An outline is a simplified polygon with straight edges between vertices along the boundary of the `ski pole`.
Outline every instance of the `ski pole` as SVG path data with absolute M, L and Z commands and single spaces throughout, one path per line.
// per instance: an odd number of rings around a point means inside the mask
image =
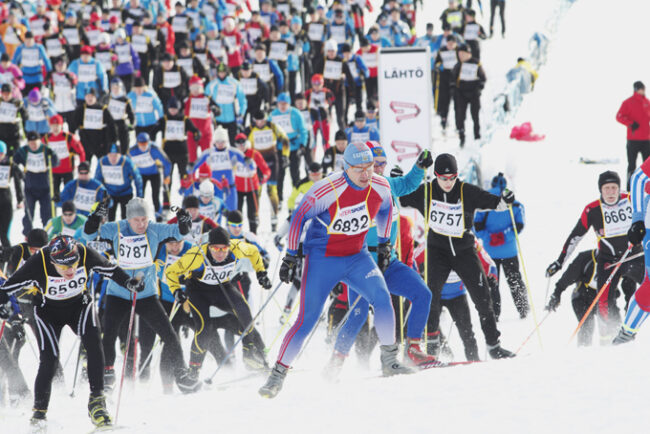
M 74 397 L 77 381 L 80 362 L 82 351 L 82 344 L 80 338 L 79 340 L 79 344 L 78 355 L 74 374 L 73 381 L 72 389 L 70 395 L 70 397 Z
M 350 307 L 343 318 L 339 323 L 332 334 L 332 336 L 333 336 L 337 337 L 340 331 L 347 320 L 360 300 L 362 296 L 358 295 L 354 302 Z
M 644 252 L 640 252 L 631 256 L 630 256 L 624 260 L 621 260 L 617 262 L 610 264 L 607 265 L 603 268 L 606 270 L 610 269 L 618 265 L 635 259 L 641 257 L 642 257 L 646 254 Z
M 48 163 L 49 187 L 50 196 L 51 202 L 51 218 L 54 218 L 56 215 L 56 207 L 54 199 L 54 185 L 52 169 L 51 155 L 47 156 Z M 47 155 L 47 148 L 45 151 Z
M 547 279 L 547 284 L 546 289 L 544 301 L 548 300 L 548 295 L 550 288 L 551 281 L 551 277 L 550 275 Z
M 117 423 L 118 418 L 124 379 L 125 375 L 129 349 L 134 322 L 135 316 L 135 312 L 137 296 L 137 292 L 134 292 L 133 295 L 132 305 L 130 314 L 128 331 L 127 336 L 126 347 L 122 369 L 119 389 L 118 393 L 118 397 L 116 407 L 115 422 Z M 136 279 L 141 280 L 144 276 L 144 272 L 140 272 L 136 275 Z
M 133 352 L 132 375 L 134 381 L 137 377 L 136 378 L 137 371 L 137 357 L 139 341 L 140 323 L 139 314 L 135 318 L 134 331 Z
M 551 312 L 552 311 L 550 311 L 546 313 L 546 314 L 535 328 L 522 343 L 519 348 L 515 351 L 515 354 L 518 354 L 521 350 L 527 343 L 533 335 L 541 326 L 544 322 L 549 316 Z
M 281 287 L 284 282 L 281 281 L 272 292 L 260 308 L 247 327 L 243 331 L 243 332 L 236 342 L 233 345 L 226 355 L 223 361 L 215 370 L 209 377 L 204 380 L 206 384 L 212 384 L 212 380 L 219 371 L 226 363 L 227 361 L 232 355 L 237 346 L 243 339 L 246 335 L 249 329 L 254 326 L 255 322 L 260 315 L 264 310 L 271 300 L 275 294 Z
M 3 335 L 6 324 L 6 320 L 3 320 L 2 324 L 0 328 L 0 340 L 1 340 Z
M 299 305 L 299 303 L 296 303 L 291 311 L 288 316 L 284 315 L 282 316 L 285 316 L 285 321 L 281 328 L 279 329 L 274 338 L 267 348 L 265 348 L 265 354 L 268 354 L 275 344 L 278 339 L 282 334 L 285 329 L 288 325 L 295 312 Z
M 616 274 L 618 270 L 632 249 L 633 245 L 629 244 L 627 249 L 618 263 L 618 264 L 610 274 L 608 278 L 599 291 L 591 304 L 583 316 L 578 325 L 572 334 L 569 340 L 568 344 L 570 344 L 586 320 L 596 304 L 604 292 L 608 287 Z
M 304 342 L 299 352 L 293 362 L 294 365 L 299 360 L 305 349 L 308 345 L 311 339 L 314 335 L 318 327 L 327 314 L 329 307 L 325 310 L 324 310 L 316 323 L 310 332 L 310 333 Z M 350 311 L 349 310 L 339 324 L 343 324 L 343 323 L 347 318 Z M 332 303 L 336 302 L 336 298 L 334 296 Z M 337 336 L 338 334 L 332 334 L 332 336 Z M 338 328 L 336 331 L 338 332 Z
M 539 322 L 538 322 L 535 308 L 532 293 L 530 289 L 530 286 L 520 244 L 514 215 L 512 205 L 508 205 L 510 215 L 515 236 L 518 252 L 520 258 L 522 269 L 524 275 L 526 288 L 530 302 L 531 310 L 533 315 L 533 319 L 536 327 L 535 328 L 539 341 L 540 347 L 543 351 L 543 347 L 541 335 L 539 331 Z

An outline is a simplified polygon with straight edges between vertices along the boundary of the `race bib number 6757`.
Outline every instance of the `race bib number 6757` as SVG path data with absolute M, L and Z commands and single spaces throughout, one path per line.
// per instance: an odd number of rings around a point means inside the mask
M 435 232 L 442 235 L 462 238 L 464 230 L 464 219 L 462 203 L 452 204 L 432 200 L 430 208 L 429 223 L 430 228 Z

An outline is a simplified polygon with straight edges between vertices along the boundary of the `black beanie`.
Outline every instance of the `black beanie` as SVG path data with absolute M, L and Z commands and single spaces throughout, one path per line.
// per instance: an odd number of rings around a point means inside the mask
M 63 213 L 68 212 L 76 213 L 76 209 L 75 205 L 73 201 L 65 201 L 62 205 L 62 211 Z
M 644 83 L 640 81 L 636 81 L 633 85 L 634 91 L 636 91 L 640 90 L 645 89 L 645 87 Z
M 237 210 L 235 210 L 228 213 L 228 223 L 234 223 L 236 224 L 243 223 L 243 216 L 241 212 Z
M 436 175 L 444 175 L 457 174 L 458 170 L 456 160 L 454 156 L 448 153 L 444 153 L 437 156 L 434 166 L 434 170 Z
M 616 183 L 620 188 L 620 177 L 617 172 L 611 171 L 607 171 L 605 172 L 604 172 L 599 175 L 598 184 L 599 190 L 601 190 L 603 185 L 609 183 Z
M 27 236 L 27 243 L 29 247 L 40 248 L 44 246 L 48 243 L 48 234 L 42 229 L 32 229 Z
M 309 166 L 309 172 L 312 173 L 322 172 L 322 167 L 320 163 L 316 162 L 312 162 Z
M 186 196 L 183 200 L 183 201 L 182 205 L 184 209 L 191 208 L 199 208 L 200 204 L 198 197 L 191 195 L 190 196 Z
M 230 241 L 230 237 L 226 229 L 220 226 L 210 230 L 208 237 L 208 243 L 211 245 L 219 244 L 220 245 L 229 245 Z
M 335 134 L 335 141 L 338 140 L 347 140 L 347 136 L 344 130 L 338 130 Z

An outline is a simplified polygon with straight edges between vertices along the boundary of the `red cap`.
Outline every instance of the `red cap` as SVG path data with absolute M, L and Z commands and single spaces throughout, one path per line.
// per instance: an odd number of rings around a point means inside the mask
M 199 176 L 200 177 L 211 177 L 211 171 L 206 162 L 199 167 L 199 172 L 198 170 Z
M 243 133 L 238 133 L 235 138 L 235 141 L 243 140 L 243 141 L 247 140 L 247 136 Z
M 114 15 L 109 18 L 109 23 L 113 24 L 114 23 L 119 23 L 119 18 L 116 16 Z
M 61 5 L 61 0 L 46 0 L 46 3 L 49 5 L 54 6 Z
M 101 17 L 98 13 L 94 12 L 92 13 L 91 14 L 89 20 L 90 23 L 93 23 L 97 21 L 101 21 Z
M 91 46 L 85 45 L 81 48 L 80 53 L 83 54 L 87 54 L 92 55 L 93 51 L 93 49 Z
M 63 117 L 59 114 L 55 114 L 57 115 L 52 116 L 49 121 L 50 124 L 63 124 Z
M 195 84 L 203 84 L 202 80 L 201 79 L 198 75 L 194 75 L 190 78 L 189 83 L 190 87 L 191 86 Z
M 311 79 L 311 83 L 314 84 L 323 84 L 324 82 L 324 78 L 322 74 L 314 74 Z

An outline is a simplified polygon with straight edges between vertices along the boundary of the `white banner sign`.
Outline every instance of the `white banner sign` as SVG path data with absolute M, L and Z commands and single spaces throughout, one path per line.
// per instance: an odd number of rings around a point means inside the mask
M 415 47 L 413 48 L 382 48 L 379 57 L 379 110 L 381 143 L 387 154 L 389 169 L 397 164 L 406 172 L 411 168 L 420 152 L 425 149 L 432 149 L 431 123 L 433 114 L 431 72 L 429 47 Z

